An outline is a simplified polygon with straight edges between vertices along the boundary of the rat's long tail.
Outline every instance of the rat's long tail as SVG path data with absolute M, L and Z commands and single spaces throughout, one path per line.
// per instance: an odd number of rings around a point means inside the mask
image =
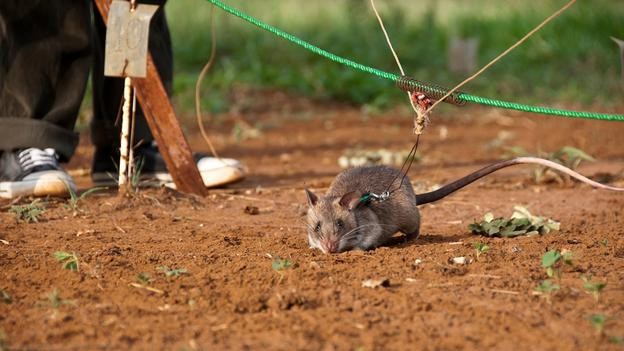
M 592 180 L 558 163 L 544 159 L 533 157 L 520 157 L 495 163 L 487 166 L 440 188 L 434 191 L 416 195 L 416 201 L 417 205 L 421 205 L 439 200 L 458 190 L 483 177 L 500 169 L 519 164 L 535 164 L 554 169 L 570 176 L 582 182 L 598 188 L 615 191 L 624 191 L 624 188 L 620 188 L 602 184 Z

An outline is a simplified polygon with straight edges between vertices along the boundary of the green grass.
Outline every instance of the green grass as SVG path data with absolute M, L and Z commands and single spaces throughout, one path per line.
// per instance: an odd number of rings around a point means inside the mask
M 22 205 L 13 205 L 9 208 L 9 212 L 14 214 L 19 221 L 23 221 L 27 223 L 38 222 L 40 218 L 46 210 L 46 202 L 44 202 L 39 199 L 34 199 L 31 203 Z
M 619 49 L 609 36 L 624 38 L 624 2 L 613 0 L 580 0 L 568 10 L 462 90 L 476 95 L 532 104 L 582 106 L 586 109 L 620 104 L 624 83 L 620 81 Z M 333 63 L 215 8 L 217 28 L 217 61 L 205 80 L 202 93 L 204 111 L 223 112 L 229 108 L 228 96 L 232 89 L 241 85 L 259 88 L 273 88 L 305 95 L 315 99 L 345 102 L 378 110 L 400 103 L 405 106 L 405 96 L 388 81 Z M 453 36 L 472 37 L 479 40 L 478 65 L 482 66 L 511 45 L 562 5 L 565 0 L 526 3 L 512 0 L 447 0 L 414 2 L 410 0 L 377 0 L 377 5 L 407 73 L 423 81 L 451 87 L 466 77 L 447 70 L 447 46 Z M 247 1 L 243 0 L 223 0 L 228 4 L 329 51 L 370 66 L 399 73 L 367 0 L 320 1 L 284 0 Z M 174 103 L 181 116 L 194 112 L 194 86 L 200 70 L 210 54 L 210 2 L 203 0 L 178 0 L 168 2 L 166 6 L 173 42 L 175 68 Z M 92 99 L 88 94 L 81 111 L 77 128 L 86 129 Z
M 622 92 L 620 83 L 618 49 L 608 36 L 624 37 L 624 2 L 603 0 L 593 1 L 580 1 L 541 31 L 464 89 L 472 94 L 528 103 L 578 102 L 583 105 L 618 103 Z M 306 95 L 314 98 L 385 107 L 403 99 L 404 95 L 389 82 L 333 63 L 257 28 L 216 8 L 217 27 L 217 61 L 205 81 L 204 92 L 204 108 L 216 113 L 228 107 L 226 97 L 231 88 L 238 85 L 277 88 Z M 446 56 L 447 44 L 452 36 L 477 37 L 479 41 L 478 65 L 483 65 L 508 47 L 562 5 L 564 1 L 546 1 L 529 5 L 523 2 L 474 0 L 461 2 L 446 0 L 414 3 L 408 0 L 376 1 L 407 73 L 421 80 L 451 87 L 465 77 L 448 73 Z M 323 48 L 361 63 L 392 72 L 398 71 L 367 0 L 355 0 L 332 2 L 325 0 L 312 2 L 299 0 L 287 1 L 269 0 L 258 2 L 226 0 L 226 3 Z M 202 0 L 178 0 L 168 2 L 167 9 L 174 44 L 175 72 L 174 93 L 177 106 L 182 112 L 192 112 L 193 88 L 199 72 L 210 53 L 209 2 Z

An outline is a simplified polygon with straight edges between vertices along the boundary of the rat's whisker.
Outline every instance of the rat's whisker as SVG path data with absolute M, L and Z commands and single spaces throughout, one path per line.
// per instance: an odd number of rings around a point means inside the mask
M 340 241 L 348 239 L 359 234 L 357 231 L 363 228 L 372 226 L 389 227 L 393 228 L 395 226 L 377 223 L 374 223 L 372 224 L 367 224 L 361 225 L 351 230 L 343 235 L 340 239 Z

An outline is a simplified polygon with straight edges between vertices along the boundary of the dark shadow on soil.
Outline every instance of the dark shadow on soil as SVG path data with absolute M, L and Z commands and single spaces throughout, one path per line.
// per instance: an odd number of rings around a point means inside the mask
M 251 175 L 239 182 L 232 184 L 226 187 L 231 189 L 240 188 L 253 188 L 259 186 L 267 187 L 288 186 L 305 186 L 311 183 L 316 179 L 318 179 L 336 176 L 336 172 L 327 171 L 323 172 L 313 172 L 315 173 L 305 172 L 299 172 L 288 174 L 264 175 Z
M 428 245 L 433 244 L 448 243 L 457 242 L 462 240 L 468 237 L 470 235 L 441 235 L 430 234 L 426 235 L 420 235 L 418 238 L 406 241 L 404 236 L 398 236 L 394 237 L 384 246 L 391 247 L 402 248 L 406 248 L 412 246 Z

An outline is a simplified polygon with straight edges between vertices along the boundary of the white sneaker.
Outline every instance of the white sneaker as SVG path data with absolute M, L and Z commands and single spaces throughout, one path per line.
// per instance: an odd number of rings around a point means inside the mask
M 197 161 L 197 167 L 203 182 L 206 187 L 216 187 L 232 183 L 243 179 L 247 172 L 246 168 L 237 160 L 229 158 L 218 158 L 204 156 Z M 175 188 L 175 184 L 169 172 L 154 172 L 149 175 L 151 179 L 156 179 L 159 183 L 172 188 Z
M 59 196 L 63 197 L 69 195 L 69 189 L 76 192 L 76 187 L 73 180 L 60 166 L 58 162 L 58 156 L 54 149 L 49 148 L 44 150 L 33 148 L 29 148 L 15 151 L 3 151 L 0 157 L 0 198 L 14 198 L 20 196 Z
M 248 170 L 237 160 L 229 158 L 220 158 L 211 157 L 201 153 L 194 153 L 193 157 L 196 163 L 205 187 L 216 187 L 235 182 L 244 178 Z M 167 171 L 165 162 L 156 144 L 154 142 L 140 146 L 134 150 L 135 165 L 140 177 L 139 186 L 158 186 L 163 185 L 175 188 L 171 175 Z M 95 150 L 91 177 L 94 184 L 100 186 L 104 185 L 113 186 L 117 184 L 118 170 L 116 163 L 119 159 L 118 149 L 107 149 L 101 148 Z

